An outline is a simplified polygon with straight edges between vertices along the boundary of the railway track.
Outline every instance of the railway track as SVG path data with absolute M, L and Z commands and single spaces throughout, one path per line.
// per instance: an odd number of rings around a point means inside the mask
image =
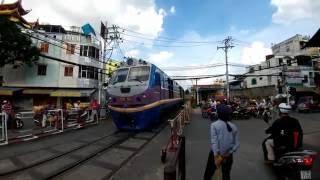
M 122 132 L 117 132 L 86 143 L 63 144 L 56 147 L 51 147 L 39 151 L 44 151 L 38 155 L 36 154 L 22 158 L 17 158 L 13 160 L 22 166 L 9 170 L 0 172 L 0 179 L 11 179 L 16 180 L 21 179 L 25 180 L 32 179 L 108 179 L 147 144 L 165 127 L 164 123 L 157 128 L 149 132 L 136 133 Z

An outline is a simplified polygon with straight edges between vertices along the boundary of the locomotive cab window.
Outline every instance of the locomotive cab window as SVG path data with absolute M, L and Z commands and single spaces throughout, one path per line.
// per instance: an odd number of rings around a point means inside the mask
M 134 67 L 130 68 L 130 71 L 128 81 L 140 81 L 138 82 L 148 81 L 150 72 L 150 67 L 148 66 L 142 66 L 140 67 Z
M 123 68 L 125 69 L 120 69 L 115 72 L 113 77 L 111 81 L 111 84 L 114 84 L 124 82 L 126 81 L 128 72 L 130 70 L 127 68 Z

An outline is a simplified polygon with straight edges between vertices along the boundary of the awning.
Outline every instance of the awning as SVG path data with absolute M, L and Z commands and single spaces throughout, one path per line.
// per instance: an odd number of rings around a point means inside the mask
M 50 89 L 52 90 L 48 89 L 24 89 L 23 92 L 23 94 L 30 95 L 36 95 L 34 94 L 43 95 L 49 95 L 55 90 Z
M 66 89 L 62 90 L 57 90 L 51 93 L 50 92 L 50 96 L 57 97 L 87 97 L 91 96 L 91 95 L 95 90 L 96 89 L 84 90 L 77 90 L 69 89 Z
M 22 88 L 15 88 L 11 87 L 13 88 L 9 87 L 1 87 L 0 90 L 0 95 L 6 96 L 10 96 L 15 95 L 13 94 L 22 90 Z

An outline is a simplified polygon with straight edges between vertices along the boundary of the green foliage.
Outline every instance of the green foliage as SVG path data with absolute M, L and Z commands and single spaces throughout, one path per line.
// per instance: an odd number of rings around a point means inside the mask
M 16 66 L 16 67 L 23 64 L 31 65 L 39 59 L 39 56 L 40 52 L 38 48 L 33 45 L 31 39 L 26 35 L 22 33 L 20 29 L 15 23 L 10 21 L 5 17 L 0 16 L 0 67 L 2 67 L 7 64 L 11 64 Z

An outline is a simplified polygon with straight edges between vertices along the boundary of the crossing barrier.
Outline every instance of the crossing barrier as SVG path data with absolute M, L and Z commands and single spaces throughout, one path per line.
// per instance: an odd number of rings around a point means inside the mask
M 70 130 L 82 128 L 86 126 L 94 125 L 99 123 L 99 115 L 97 111 L 92 111 L 90 110 L 86 111 L 82 111 L 83 114 L 74 110 L 68 111 L 61 109 L 53 109 L 51 110 L 42 110 L 36 113 L 31 111 L 27 112 L 21 112 L 14 114 L 12 118 L 9 120 L 11 125 L 9 127 L 7 118 L 5 113 L 0 113 L 0 131 L 1 129 L 0 138 L 0 146 L 3 145 L 36 139 L 46 136 L 62 133 Z M 11 124 L 16 122 L 16 118 L 22 121 L 22 126 L 18 128 Z M 72 120 L 72 115 L 74 117 Z
M 0 113 L 1 123 L 1 127 L 0 125 L 1 131 L 0 145 L 4 145 L 8 144 L 7 128 L 7 124 L 5 116 L 7 116 L 3 113 Z
M 190 103 L 186 103 L 183 107 L 182 109 L 177 116 L 173 119 L 168 120 L 170 125 L 170 138 L 168 143 L 164 149 L 162 149 L 161 154 L 161 162 L 166 163 L 164 169 L 164 180 L 185 180 L 186 167 L 185 160 L 186 156 L 185 151 L 185 138 L 183 135 L 183 131 L 185 126 L 190 123 L 191 106 Z

